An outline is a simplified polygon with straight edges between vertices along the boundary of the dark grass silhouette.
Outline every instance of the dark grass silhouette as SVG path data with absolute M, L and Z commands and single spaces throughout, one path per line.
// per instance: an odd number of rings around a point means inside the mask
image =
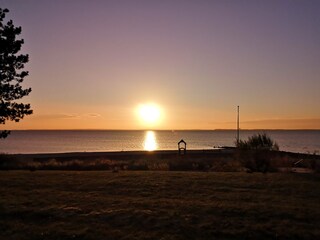
M 320 175 L 314 174 L 251 173 L 217 173 L 154 171 L 121 171 L 117 173 L 110 171 L 2 171 L 0 175 L 0 239 L 93 239 L 97 240 L 102 239 L 320 239 L 320 210 L 319 206 L 320 188 Z

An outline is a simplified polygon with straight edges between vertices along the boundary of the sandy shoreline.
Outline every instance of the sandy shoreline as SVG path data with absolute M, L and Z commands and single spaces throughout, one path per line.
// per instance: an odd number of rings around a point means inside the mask
M 228 147 L 224 148 L 216 149 L 192 150 L 187 150 L 186 155 L 180 154 L 178 150 L 165 150 L 143 151 L 118 151 L 96 152 L 74 152 L 40 153 L 30 153 L 8 154 L 11 156 L 21 158 L 71 158 L 80 157 L 78 158 L 99 157 L 125 157 L 156 156 L 178 156 L 182 157 L 184 156 L 189 157 L 204 156 L 227 155 L 234 154 L 237 149 L 233 147 Z M 281 155 L 285 155 L 305 157 L 319 157 L 319 155 L 303 153 L 299 153 L 283 151 L 278 151 L 273 153 Z
M 145 151 L 124 151 L 102 152 L 76 152 L 54 153 L 41 153 L 19 154 L 9 154 L 12 156 L 21 159 L 45 159 L 52 158 L 59 159 L 78 158 L 82 159 L 91 158 L 106 158 L 115 160 L 121 158 L 130 158 L 153 157 L 161 157 L 159 158 L 168 157 L 191 157 L 208 156 L 231 154 L 235 150 L 230 148 L 231 149 L 224 149 L 202 150 L 188 150 L 186 155 L 179 155 L 178 150 L 167 150 Z

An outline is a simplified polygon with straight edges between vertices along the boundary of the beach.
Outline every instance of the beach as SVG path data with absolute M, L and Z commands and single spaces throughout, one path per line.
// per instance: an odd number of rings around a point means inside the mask
M 248 170 L 246 167 L 246 160 L 253 161 L 256 155 L 254 151 L 240 151 L 235 148 L 229 147 L 210 150 L 188 150 L 185 152 L 179 152 L 178 150 L 136 151 L 104 152 L 80 152 L 58 153 L 22 154 L 1 154 L 0 169 L 7 169 L 16 170 L 20 169 L 41 170 L 141 170 L 188 171 L 239 172 Z M 296 162 L 301 161 L 300 166 L 318 170 L 320 162 L 319 155 L 295 153 L 280 151 L 269 151 L 260 153 L 266 157 L 270 168 L 268 171 L 276 172 L 278 168 L 292 168 Z
M 219 239 L 235 240 L 272 239 L 280 240 L 320 239 L 320 113 L 319 109 L 320 1 L 258 1 L 254 0 L 242 1 L 131 1 L 82 1 L 48 0 L 36 1 L 2 0 L 0 11 L 0 240 L 196 240 Z

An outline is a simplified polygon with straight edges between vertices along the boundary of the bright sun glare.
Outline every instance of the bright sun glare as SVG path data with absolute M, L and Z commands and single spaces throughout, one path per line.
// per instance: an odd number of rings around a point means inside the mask
M 138 108 L 138 114 L 141 121 L 145 124 L 157 124 L 160 120 L 161 116 L 161 112 L 160 107 L 154 104 L 140 104 Z

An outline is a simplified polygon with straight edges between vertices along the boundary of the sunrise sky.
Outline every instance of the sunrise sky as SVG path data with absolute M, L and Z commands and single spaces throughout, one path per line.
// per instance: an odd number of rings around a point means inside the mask
M 0 129 L 194 129 L 234 129 L 236 125 L 236 111 L 239 104 L 241 112 L 241 128 L 252 129 L 320 129 L 320 0 L 264 0 L 215 0 L 163 0 L 159 1 L 145 0 L 89 0 L 0 0 L 0 7 L 9 9 L 6 20 L 13 19 L 15 26 L 22 26 L 22 37 L 25 41 L 23 52 L 30 54 L 30 61 L 27 65 L 30 75 L 23 84 L 33 89 L 30 95 L 22 101 L 31 103 L 34 113 L 18 123 L 5 123 Z M 141 107 L 144 103 L 158 106 L 157 121 L 151 123 L 141 118 Z

